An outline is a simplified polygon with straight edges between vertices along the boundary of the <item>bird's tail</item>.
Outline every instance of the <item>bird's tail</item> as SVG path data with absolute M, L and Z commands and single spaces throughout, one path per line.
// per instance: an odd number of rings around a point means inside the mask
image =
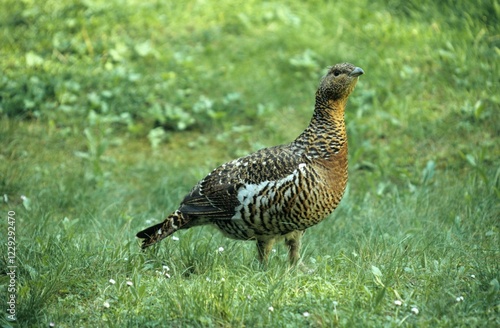
M 158 242 L 172 234 L 183 226 L 186 221 L 181 212 L 180 211 L 176 211 L 165 219 L 162 223 L 157 224 L 147 228 L 137 233 L 135 237 L 143 238 L 141 248 L 144 249 Z

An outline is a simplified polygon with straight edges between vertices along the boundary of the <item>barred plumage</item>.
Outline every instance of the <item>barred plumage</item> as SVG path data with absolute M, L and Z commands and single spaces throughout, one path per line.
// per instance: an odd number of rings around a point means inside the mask
M 203 179 L 187 194 L 177 210 L 160 223 L 138 233 L 136 237 L 143 238 L 142 249 L 150 246 L 180 229 L 186 229 L 196 226 L 210 224 L 214 225 L 228 237 L 243 240 L 256 240 L 260 262 L 266 262 L 274 241 L 283 236 L 289 249 L 291 263 L 295 263 L 299 260 L 300 238 L 306 229 L 320 222 L 336 208 L 342 198 L 347 182 L 347 138 L 344 119 L 344 111 L 347 100 L 363 70 L 348 63 L 332 66 L 321 82 L 317 92 L 314 114 L 308 127 L 298 138 L 288 144 L 263 149 L 244 157 L 229 162 L 218 167 Z

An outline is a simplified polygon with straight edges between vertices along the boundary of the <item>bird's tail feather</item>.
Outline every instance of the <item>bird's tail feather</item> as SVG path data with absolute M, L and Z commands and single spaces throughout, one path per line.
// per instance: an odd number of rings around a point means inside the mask
M 144 249 L 158 242 L 172 234 L 179 229 L 185 224 L 185 219 L 179 211 L 176 212 L 167 217 L 163 222 L 152 226 L 145 229 L 137 233 L 135 237 L 143 238 L 141 248 Z

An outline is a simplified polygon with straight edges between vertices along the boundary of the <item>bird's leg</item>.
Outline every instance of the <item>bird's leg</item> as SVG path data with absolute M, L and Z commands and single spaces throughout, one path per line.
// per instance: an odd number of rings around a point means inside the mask
M 300 257 L 301 239 L 302 235 L 303 235 L 304 231 L 297 230 L 285 235 L 285 243 L 287 246 L 289 250 L 289 256 L 290 264 L 295 266 L 298 262 Z
M 269 255 L 272 249 L 272 247 L 274 243 L 274 239 L 267 239 L 263 240 L 257 240 L 257 243 L 258 257 L 261 264 L 265 265 L 267 264 Z

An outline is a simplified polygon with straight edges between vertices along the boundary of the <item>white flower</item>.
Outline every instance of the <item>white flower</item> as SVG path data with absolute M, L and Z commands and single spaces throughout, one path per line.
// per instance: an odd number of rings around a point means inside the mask
M 474 274 L 472 274 L 469 276 L 473 279 L 476 278 Z
M 50 322 L 49 325 L 49 327 L 55 327 L 55 323 L 54 322 Z
M 164 265 L 162 267 L 164 271 L 170 271 L 170 268 L 168 266 Z
M 172 240 L 177 241 L 179 240 L 179 238 L 175 236 L 172 236 Z
M 219 252 L 223 252 L 224 250 L 224 248 L 223 247 L 219 247 L 218 250 Z
M 273 306 L 269 306 L 268 310 L 271 312 L 275 311 L 274 310 Z
M 117 282 L 113 279 L 110 279 L 109 282 L 109 283 L 113 285 Z
M 456 298 L 456 302 L 459 302 L 464 301 L 464 297 L 462 296 L 460 296 Z
M 395 300 L 394 303 L 396 306 L 401 306 L 402 304 L 403 303 L 399 300 Z
M 306 312 L 303 313 L 304 318 L 305 317 L 309 317 L 310 315 L 310 313 L 306 311 Z
M 128 281 L 125 283 L 129 286 L 133 286 L 133 282 L 132 281 Z
M 223 277 L 219 280 L 222 282 L 226 281 L 225 280 L 225 278 Z
M 413 307 L 412 306 L 411 311 L 413 314 L 418 315 L 419 313 L 419 311 L 417 307 Z
M 109 308 L 110 306 L 109 301 L 108 303 L 107 301 L 103 303 L 103 305 L 105 308 Z

